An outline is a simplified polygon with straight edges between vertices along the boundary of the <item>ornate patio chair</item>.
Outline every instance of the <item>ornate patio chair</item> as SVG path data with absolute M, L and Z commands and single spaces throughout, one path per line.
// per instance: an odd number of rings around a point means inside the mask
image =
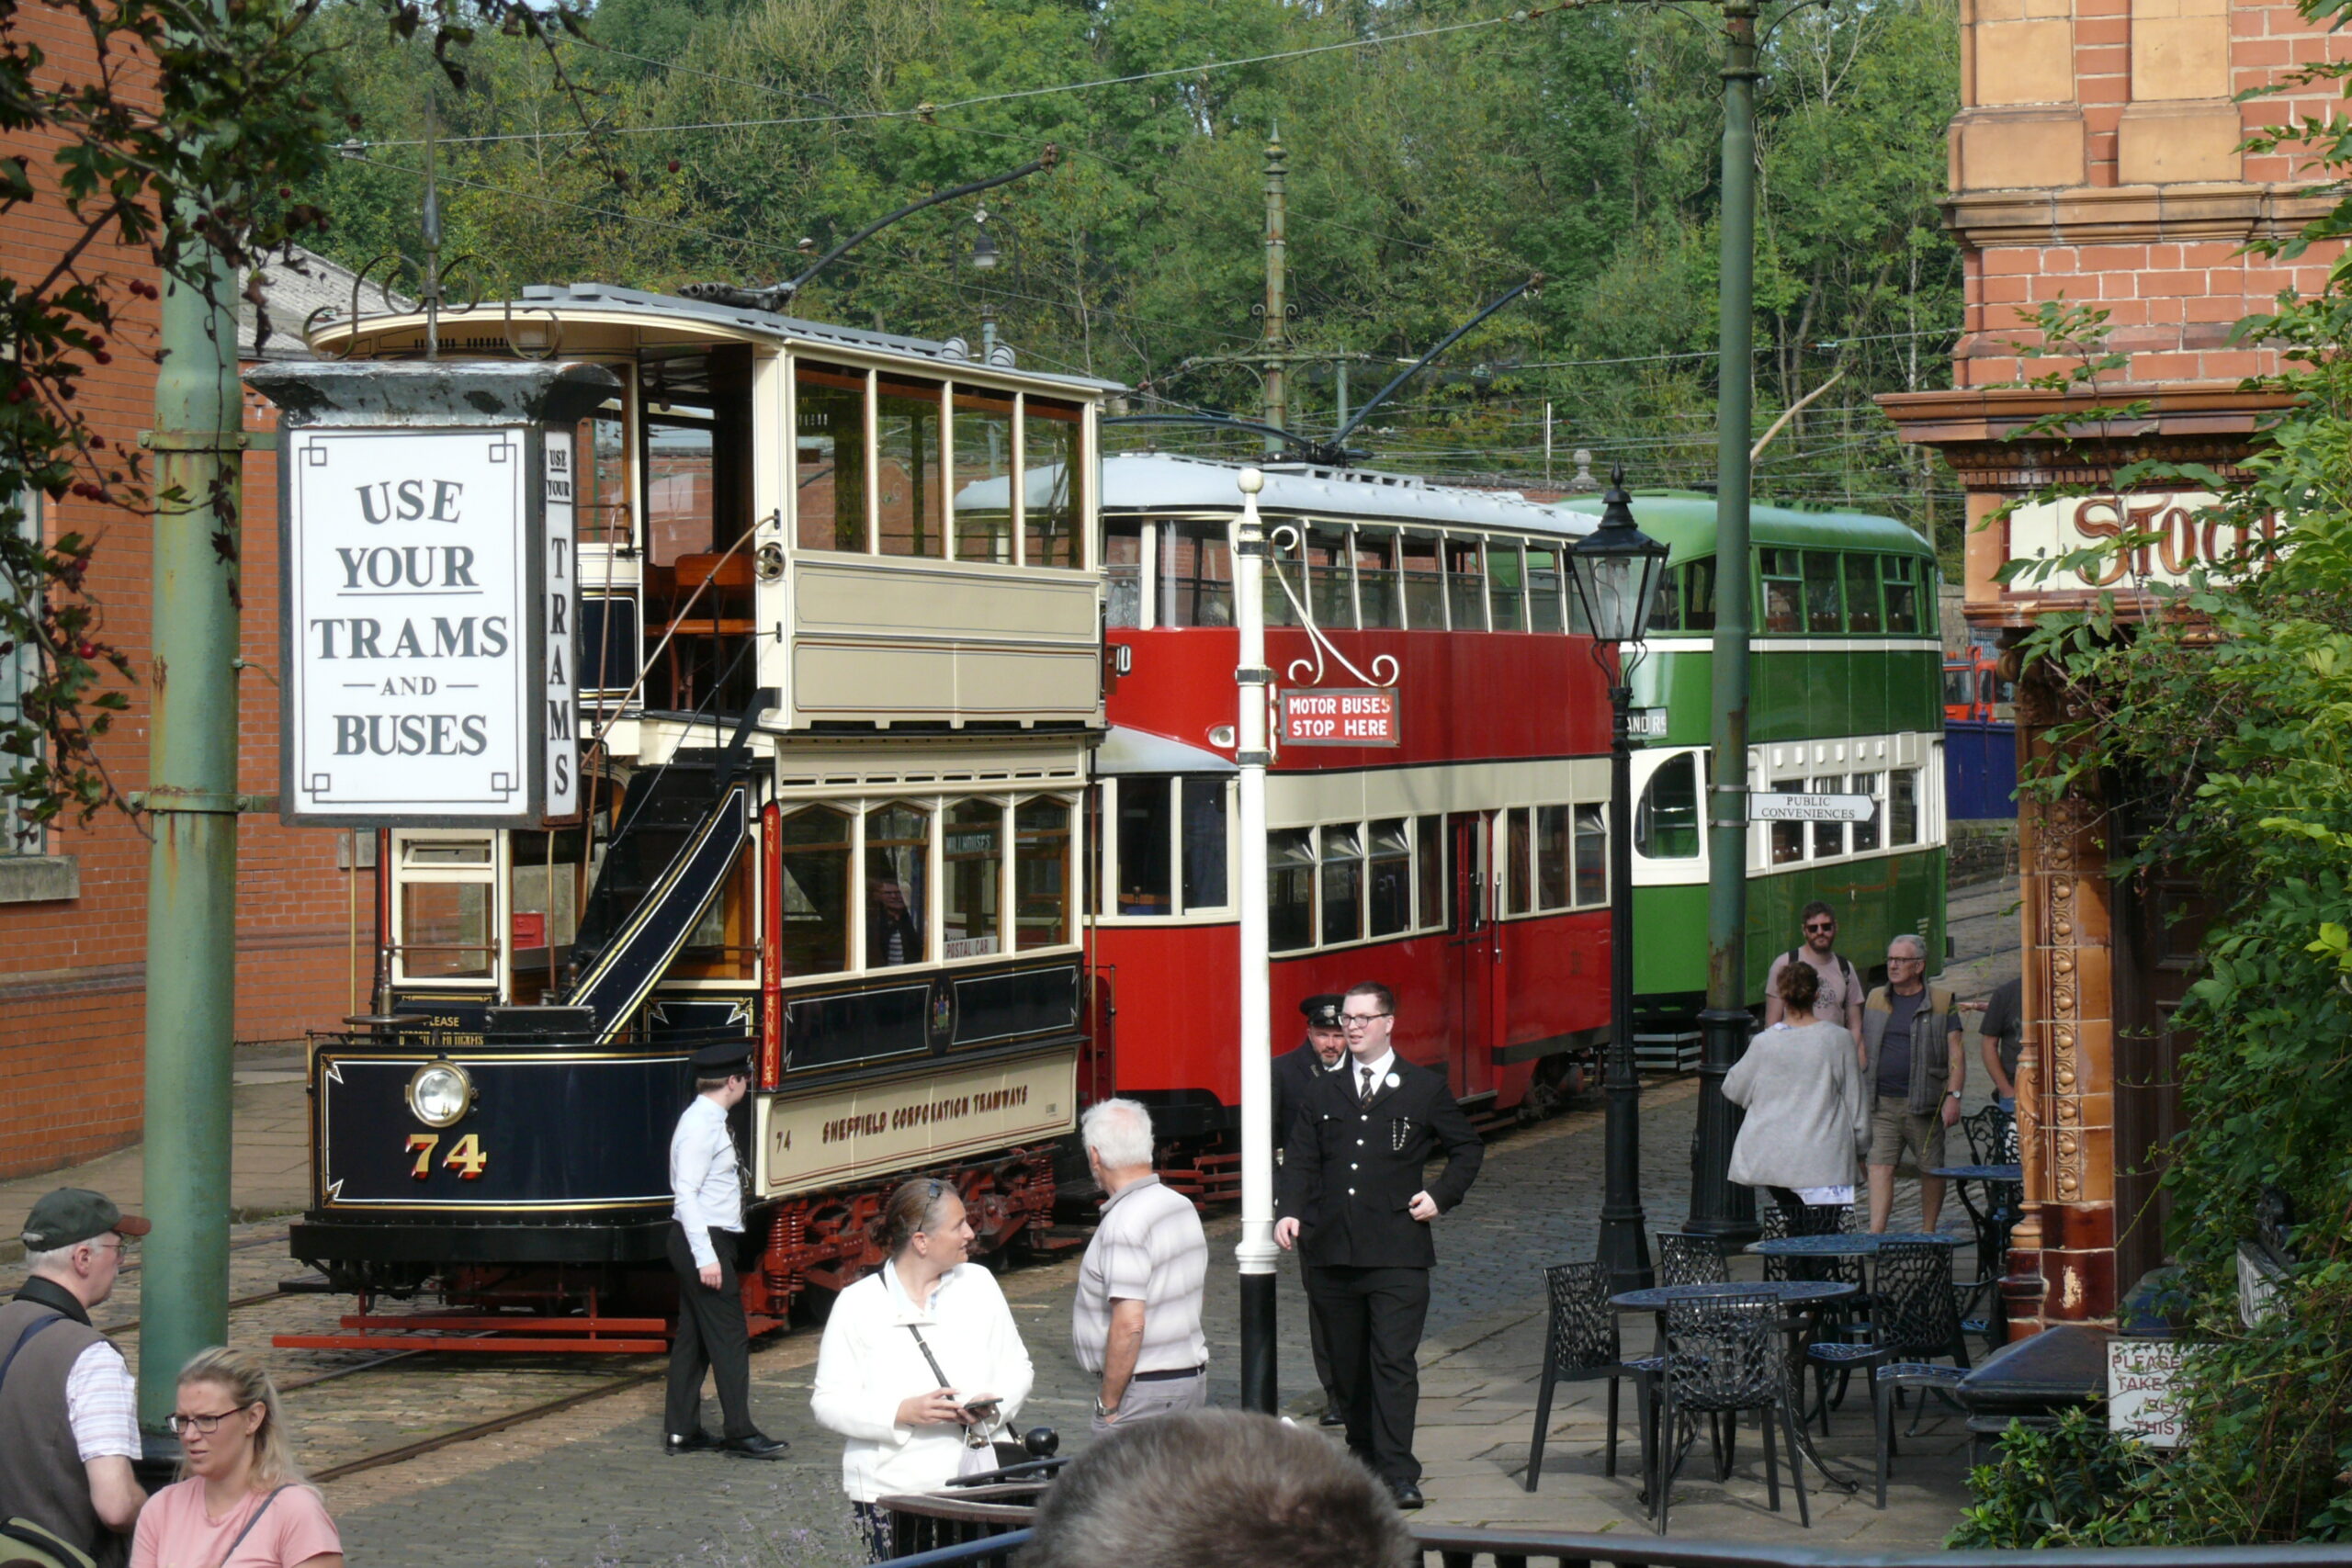
M 1557 1264 L 1545 1270 L 1550 1309 L 1545 1348 L 1524 1489 L 1536 1492 L 1555 1384 L 1607 1380 L 1607 1434 L 1604 1475 L 1616 1474 L 1620 1413 L 1620 1382 L 1630 1380 L 1634 1384 L 1645 1479 L 1653 1469 L 1653 1401 L 1662 1360 L 1657 1357 L 1626 1360 L 1623 1356 L 1618 1315 L 1610 1303 L 1609 1269 L 1601 1262 Z
M 1655 1270 L 1659 1286 L 1728 1282 L 1729 1275 L 1721 1240 L 1715 1236 L 1699 1234 L 1662 1232 L 1657 1235 L 1657 1251 Z
M 1882 1247 L 1876 1261 L 1874 1291 L 1881 1326 L 1880 1347 L 1884 1357 L 1872 1370 L 1873 1410 L 1876 1427 L 1878 1505 L 1883 1509 L 1890 1459 L 1894 1448 L 1893 1412 L 1905 1388 L 1940 1393 L 1948 1399 L 1970 1368 L 1967 1347 L 1951 1285 L 1950 1249 L 1926 1243 L 1892 1243 Z M 1911 1426 L 1914 1433 L 1927 1404 L 1924 1397 Z M 1939 1365 L 1931 1359 L 1951 1356 L 1953 1365 Z
M 1762 1434 L 1770 1506 L 1781 1509 L 1774 1423 L 1788 1456 L 1802 1523 L 1809 1528 L 1809 1514 L 1790 1401 L 1791 1383 L 1782 1339 L 1785 1308 L 1772 1294 L 1729 1294 L 1701 1301 L 1671 1303 L 1667 1312 L 1668 1349 L 1660 1380 L 1657 1433 L 1653 1448 L 1652 1499 L 1656 1531 L 1663 1535 L 1667 1529 L 1670 1488 L 1690 1444 L 1679 1430 L 1684 1419 L 1702 1414 L 1736 1418 L 1739 1412 L 1757 1411 Z

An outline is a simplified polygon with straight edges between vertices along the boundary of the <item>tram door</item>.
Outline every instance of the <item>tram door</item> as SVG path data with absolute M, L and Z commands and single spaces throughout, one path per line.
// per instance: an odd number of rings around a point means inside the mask
M 1490 917 L 1491 885 L 1489 842 L 1492 818 L 1483 813 L 1464 813 L 1448 817 L 1449 870 L 1447 919 L 1451 984 L 1446 1069 L 1453 1092 L 1461 1097 L 1487 1087 L 1488 1075 L 1483 1068 L 1493 1039 L 1499 935 Z

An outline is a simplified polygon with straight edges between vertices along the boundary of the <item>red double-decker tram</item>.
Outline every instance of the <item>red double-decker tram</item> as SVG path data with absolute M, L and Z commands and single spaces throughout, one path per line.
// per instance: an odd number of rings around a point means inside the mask
M 1094 1062 L 1091 1089 L 1145 1100 L 1163 1134 L 1193 1152 L 1204 1196 L 1232 1195 L 1238 1089 L 1238 898 L 1269 899 L 1274 1052 L 1297 1044 L 1301 999 L 1375 979 L 1397 993 L 1396 1046 L 1412 1060 L 1443 1067 L 1473 1112 L 1542 1111 L 1578 1087 L 1609 1021 L 1608 698 L 1565 572 L 1565 552 L 1590 521 L 1510 494 L 1442 487 L 1397 475 L 1291 465 L 1268 465 L 1259 505 L 1270 537 L 1267 652 L 1279 694 L 1332 690 L 1340 712 L 1393 705 L 1392 745 L 1283 741 L 1268 778 L 1268 886 L 1235 886 L 1235 632 L 1228 528 L 1239 510 L 1238 465 L 1148 453 L 1109 457 L 1102 473 L 1112 727 L 1095 759 Z M 1386 686 L 1394 695 L 1366 704 L 1345 694 Z

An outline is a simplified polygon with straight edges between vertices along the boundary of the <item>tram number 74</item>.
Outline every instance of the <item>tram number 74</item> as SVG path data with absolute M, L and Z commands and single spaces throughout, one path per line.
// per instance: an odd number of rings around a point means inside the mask
M 468 1134 L 458 1142 L 442 1163 L 445 1168 L 456 1171 L 466 1180 L 478 1179 L 486 1167 L 488 1156 L 481 1149 L 478 1134 Z M 411 1134 L 406 1140 L 405 1148 L 416 1156 L 412 1174 L 416 1180 L 423 1181 L 430 1177 L 433 1156 L 441 1139 L 438 1134 Z

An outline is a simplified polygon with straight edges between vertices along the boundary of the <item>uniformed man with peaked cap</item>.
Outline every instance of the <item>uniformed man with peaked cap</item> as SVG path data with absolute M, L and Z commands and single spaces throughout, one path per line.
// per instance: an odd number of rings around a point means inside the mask
M 1298 1004 L 1306 1021 L 1306 1040 L 1297 1047 L 1274 1060 L 1272 1075 L 1273 1104 L 1272 1134 L 1276 1163 L 1280 1166 L 1297 1111 L 1307 1101 L 1317 1079 L 1335 1070 L 1347 1051 L 1340 1019 L 1343 998 L 1340 993 L 1311 995 Z M 1337 1427 L 1344 1423 L 1320 1318 L 1309 1314 L 1311 1356 L 1326 1401 L 1320 1425 Z M 1302 1286 L 1311 1292 L 1311 1265 L 1301 1256 Z
M 777 1458 L 788 1445 L 758 1430 L 749 1410 L 748 1325 L 741 1298 L 735 1260 L 743 1228 L 742 1191 L 728 1114 L 749 1093 L 751 1045 L 746 1040 L 705 1047 L 692 1056 L 697 1095 L 675 1125 L 670 1150 L 670 1173 L 674 1206 L 667 1252 L 678 1282 L 680 1301 L 669 1367 L 664 1448 L 672 1455 L 710 1449 L 749 1458 Z M 715 1439 L 700 1426 L 701 1389 L 706 1371 L 714 1371 L 724 1420 L 722 1435 Z

